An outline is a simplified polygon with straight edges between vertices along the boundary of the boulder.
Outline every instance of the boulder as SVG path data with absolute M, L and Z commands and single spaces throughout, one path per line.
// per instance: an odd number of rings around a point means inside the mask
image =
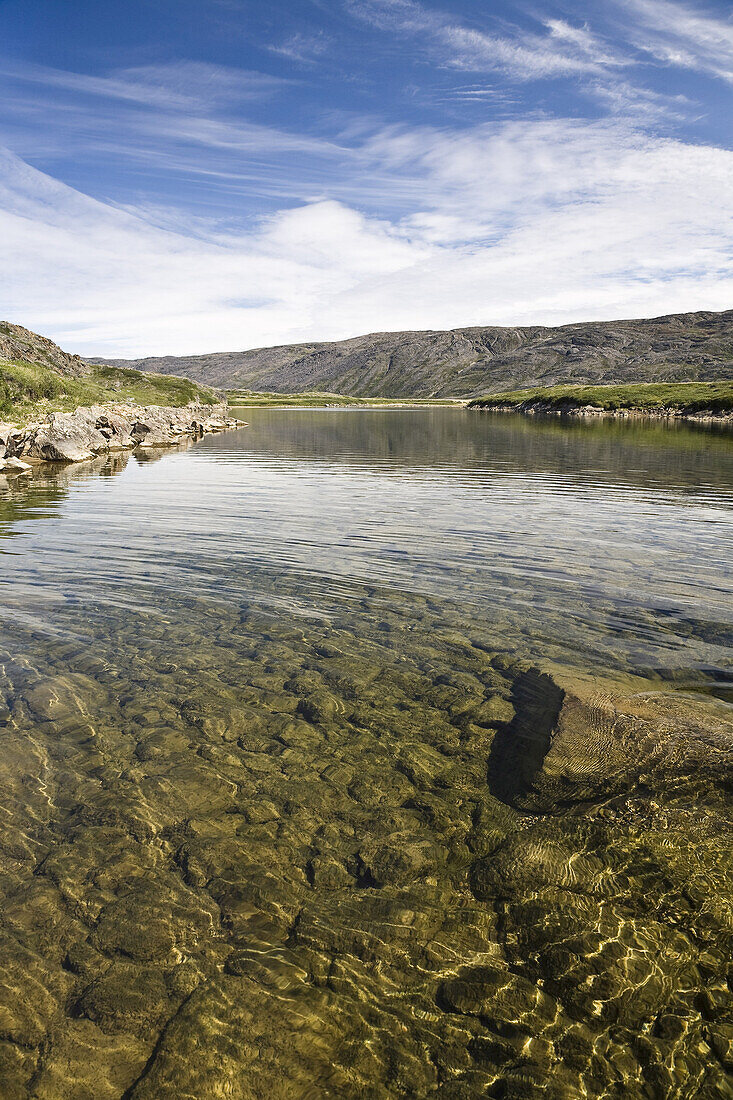
M 10 423 L 0 421 L 0 459 L 5 458 L 8 443 L 11 433 L 16 430 L 16 426 Z
M 108 449 L 106 439 L 96 428 L 93 420 L 86 415 L 90 410 L 78 410 L 74 413 L 55 413 L 45 422 L 39 425 L 25 440 L 22 452 L 24 456 L 38 460 L 61 462 L 76 462 L 86 460 Z
M 6 455 L 36 461 L 72 463 L 88 460 L 100 454 L 131 449 L 174 445 L 187 438 L 196 438 L 209 432 L 220 431 L 239 426 L 236 421 L 229 419 L 225 405 L 211 407 L 191 405 L 184 408 L 126 405 L 115 405 L 98 405 L 78 409 L 72 413 L 52 413 L 42 422 L 30 424 L 21 429 L 11 425 L 0 424 L 0 460 Z
M 1 469 L 7 477 L 17 476 L 22 474 L 26 474 L 32 471 L 32 465 L 14 457 L 2 461 Z

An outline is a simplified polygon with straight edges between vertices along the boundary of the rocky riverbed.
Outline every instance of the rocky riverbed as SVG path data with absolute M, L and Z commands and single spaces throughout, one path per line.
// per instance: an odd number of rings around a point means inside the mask
M 355 636 L 351 611 L 327 621 L 262 615 L 256 608 L 210 604 L 172 592 L 153 609 L 86 605 L 83 637 L 73 599 L 54 616 L 55 644 L 39 626 L 17 627 L 12 641 L 0 633 L 0 775 L 8 818 L 3 830 L 0 952 L 7 976 L 0 997 L 0 1080 L 3 1096 L 26 1100 L 176 1100 L 180 1097 L 337 1097 L 370 1100 L 398 1097 L 645 1100 L 657 1097 L 730 1098 L 733 1041 L 729 992 L 731 851 L 728 806 L 731 746 L 724 712 L 655 694 L 622 700 L 580 698 L 540 671 L 484 648 L 431 611 L 430 601 L 410 601 L 409 616 L 364 614 Z
M 44 418 L 22 426 L 10 423 L 0 423 L 0 471 L 7 476 L 25 474 L 38 462 L 72 463 L 89 460 L 100 454 L 163 446 L 170 446 L 214 432 L 220 432 L 237 427 L 239 423 L 230 417 L 227 404 L 215 405 L 190 404 L 182 408 L 125 404 L 109 404 L 78 408 L 72 413 L 53 412 Z
M 663 458 L 654 428 L 634 445 L 627 424 L 573 429 L 511 417 L 493 423 L 461 412 L 273 414 L 251 415 L 251 429 L 166 458 L 162 446 L 100 455 L 87 463 L 41 466 L 0 497 L 0 809 L 0 1097 L 4 1100 L 293 1100 L 399 1100 L 429 1096 L 441 1100 L 733 1100 L 732 738 L 724 648 L 730 641 L 722 490 L 729 461 L 718 434 L 675 430 Z M 559 470 L 582 474 L 562 510 L 557 506 Z M 460 447 L 466 452 L 450 478 L 444 472 Z

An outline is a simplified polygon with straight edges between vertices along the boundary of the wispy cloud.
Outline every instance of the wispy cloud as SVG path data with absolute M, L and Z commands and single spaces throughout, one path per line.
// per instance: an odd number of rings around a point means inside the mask
M 496 29 L 468 25 L 444 10 L 429 8 L 418 0 L 344 0 L 351 12 L 374 26 L 422 43 L 426 55 L 445 70 L 496 74 L 497 88 L 481 84 L 457 86 L 443 95 L 442 100 L 466 104 L 482 101 L 493 104 L 509 101 L 508 88 L 532 81 L 570 79 L 580 93 L 592 98 L 612 116 L 630 119 L 638 125 L 673 124 L 698 114 L 696 106 L 682 94 L 672 94 L 644 84 L 651 56 L 667 63 L 708 70 L 726 78 L 733 69 L 733 23 L 698 15 L 675 0 L 615 0 L 627 14 L 626 25 L 612 18 L 613 41 L 597 33 L 590 25 L 557 18 L 543 19 L 534 31 L 494 19 Z
M 101 75 L 7 63 L 0 137 L 14 152 L 0 155 L 0 236 L 6 273 L 2 312 L 83 352 L 130 354 L 197 351 L 346 336 L 366 330 L 568 320 L 728 306 L 733 297 L 733 152 L 694 142 L 686 126 L 698 106 L 658 85 L 662 62 L 728 79 L 733 68 L 732 25 L 674 0 L 613 0 L 627 22 L 613 40 L 596 32 L 612 23 L 552 19 L 516 26 L 484 16 L 471 22 L 417 0 L 343 0 L 362 23 L 343 19 L 312 39 L 284 27 L 282 42 L 257 47 L 304 66 L 299 80 L 284 81 L 249 69 L 187 61 L 120 67 Z M 324 73 L 339 57 L 328 34 L 350 27 L 353 62 L 355 28 L 366 40 L 364 21 L 389 37 L 390 49 L 407 60 L 401 94 L 408 122 L 386 126 L 384 117 L 398 118 L 397 82 L 370 100 L 369 57 L 355 81 L 358 91 L 347 108 L 334 91 L 327 112 Z M 570 101 L 575 118 L 551 115 L 552 104 L 565 113 Z M 308 74 L 314 77 L 315 94 L 307 100 Z M 58 171 L 78 189 L 52 178 Z
M 0 157 L 0 227 L 7 273 L 3 312 L 81 352 L 135 355 L 245 347 L 317 338 L 341 338 L 361 331 L 490 323 L 560 322 L 587 317 L 640 316 L 680 309 L 725 308 L 733 297 L 733 152 L 650 136 L 620 123 L 536 119 L 455 132 L 401 127 L 376 133 L 356 151 L 364 176 L 374 173 L 410 208 L 395 216 L 370 217 L 361 212 L 356 182 L 353 201 L 326 199 L 283 208 L 244 231 L 221 233 L 215 223 L 193 226 L 156 217 L 155 208 L 121 210 L 92 200 L 9 156 Z
M 307 64 L 313 64 L 327 52 L 331 46 L 331 39 L 322 32 L 312 34 L 296 33 L 289 36 L 279 43 L 268 46 L 269 51 L 296 62 Z
M 618 79 L 613 81 L 605 80 L 588 80 L 583 86 L 583 90 L 603 106 L 610 115 L 629 120 L 648 126 L 661 122 L 668 124 L 682 121 L 694 114 L 698 109 L 689 98 L 681 94 L 668 94 L 656 91 L 639 84 Z
M 18 64 L 6 59 L 0 59 L 0 73 L 17 81 L 36 86 L 103 100 L 114 100 L 172 111 L 210 110 L 214 106 L 231 105 L 245 99 L 270 94 L 289 82 L 270 75 L 226 66 L 186 60 L 114 70 L 102 76 L 80 73 L 34 64 Z
M 606 68 L 623 66 L 629 62 L 584 26 L 574 26 L 563 20 L 556 19 L 545 21 L 542 33 L 533 33 L 514 28 L 511 33 L 494 33 L 459 22 L 446 12 L 427 8 L 416 0 L 347 0 L 347 5 L 353 14 L 381 28 L 421 37 L 428 48 L 442 64 L 466 71 L 501 71 L 521 81 L 563 76 L 597 74 Z
M 733 84 L 733 19 L 725 19 L 707 12 L 700 7 L 694 7 L 671 0 L 621 0 L 625 7 L 633 13 L 644 32 L 633 35 L 636 46 L 661 62 L 670 65 L 704 72 Z
M 462 111 L 468 107 L 490 109 L 495 117 L 510 114 L 514 111 L 516 104 L 514 96 L 505 88 L 492 84 L 477 83 L 473 84 L 459 83 L 450 85 L 432 94 L 432 101 L 450 107 L 455 107 Z
M 206 202 L 216 200 L 216 189 L 283 197 L 320 191 L 335 161 L 348 161 L 348 149 L 335 139 L 249 120 L 240 103 L 243 97 L 257 101 L 294 82 L 220 66 L 185 63 L 113 71 L 103 76 L 81 74 L 40 66 L 17 67 L 5 62 L 0 69 L 6 77 L 0 133 L 0 140 L 27 158 L 46 164 L 71 157 L 144 173 L 150 182 L 155 176 L 206 180 L 210 189 Z

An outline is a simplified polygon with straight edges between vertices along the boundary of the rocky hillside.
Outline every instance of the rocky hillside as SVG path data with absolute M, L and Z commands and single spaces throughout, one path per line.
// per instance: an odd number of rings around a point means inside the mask
M 66 353 L 51 340 L 10 322 L 0 322 L 0 360 L 38 364 L 66 377 L 71 377 L 89 374 L 93 368 L 79 356 Z
M 209 388 L 179 376 L 168 377 L 132 369 L 86 362 L 78 356 L 66 353 L 50 340 L 12 323 L 2 322 L 0 326 L 0 419 L 18 424 L 54 412 L 70 412 L 80 407 L 110 402 L 123 402 L 145 406 L 164 406 L 181 407 L 193 402 L 206 406 L 215 404 L 219 397 Z
M 610 383 L 712 381 L 733 378 L 733 309 L 722 313 L 705 312 L 671 315 L 654 319 L 572 324 L 554 328 L 537 326 L 518 328 L 481 327 L 450 330 L 370 334 L 338 342 L 290 345 L 246 351 L 183 357 L 158 357 L 132 361 L 106 360 L 115 365 L 179 375 L 217 387 L 295 393 L 314 389 L 363 396 L 474 396 L 536 386 L 549 386 L 566 383 Z

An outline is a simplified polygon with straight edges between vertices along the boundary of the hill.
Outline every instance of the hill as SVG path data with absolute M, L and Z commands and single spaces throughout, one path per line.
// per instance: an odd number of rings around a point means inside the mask
M 0 327 L 0 420 L 7 418 L 17 423 L 55 411 L 72 411 L 79 407 L 114 402 L 181 407 L 193 401 L 212 406 L 218 397 L 211 389 L 179 376 L 171 377 L 105 364 L 92 364 L 75 355 L 68 354 L 47 338 L 8 322 L 1 322 Z
M 710 381 L 733 379 L 733 309 L 721 313 L 703 312 L 670 315 L 652 319 L 580 323 L 556 327 L 477 327 L 440 331 L 376 333 L 336 342 L 300 344 L 184 357 L 165 356 L 133 360 L 99 360 L 113 365 L 177 375 L 216 387 L 292 393 L 315 390 L 359 396 L 414 397 L 476 396 L 532 387 L 572 384 Z
M 10 322 L 0 322 L 0 361 L 34 363 L 66 377 L 76 377 L 90 374 L 91 367 L 79 356 L 66 353 L 49 339 Z

